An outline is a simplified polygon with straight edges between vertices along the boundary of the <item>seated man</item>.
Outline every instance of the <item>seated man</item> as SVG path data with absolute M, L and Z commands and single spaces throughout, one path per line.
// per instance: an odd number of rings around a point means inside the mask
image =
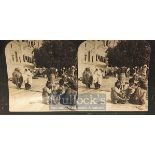
M 137 104 L 142 105 L 146 103 L 146 97 L 147 91 L 146 93 L 147 87 L 145 81 L 140 80 L 138 84 L 138 86 L 135 90 L 135 91 L 131 96 L 129 102 L 133 104 Z
M 132 78 L 130 79 L 129 80 L 129 85 L 125 92 L 127 100 L 128 99 L 130 99 L 130 98 L 135 91 L 136 87 L 135 82 L 134 84 L 134 79 Z
M 126 100 L 123 96 L 121 92 L 120 86 L 121 88 L 121 84 L 118 80 L 115 84 L 115 87 L 111 88 L 111 99 L 112 103 L 116 104 L 119 103 L 120 103 L 124 104 L 126 101 Z
M 75 90 L 67 84 L 64 85 L 65 93 L 63 93 L 60 97 L 60 103 L 64 105 L 71 105 L 72 106 L 76 105 L 77 95 L 77 91 Z

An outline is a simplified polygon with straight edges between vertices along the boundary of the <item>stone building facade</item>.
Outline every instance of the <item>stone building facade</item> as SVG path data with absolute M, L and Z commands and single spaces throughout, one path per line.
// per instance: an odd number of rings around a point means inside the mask
M 102 69 L 106 68 L 108 64 L 107 55 L 107 49 L 110 47 L 115 47 L 117 45 L 118 41 L 112 40 L 89 40 L 84 42 L 79 46 L 78 51 L 78 78 L 81 78 L 82 76 L 82 74 L 85 69 L 86 68 L 90 68 L 93 73 L 97 67 L 99 70 L 100 68 Z
M 8 43 L 5 49 L 5 53 L 7 66 L 8 78 L 11 78 L 12 76 L 12 74 L 15 68 L 20 68 L 21 72 L 23 72 L 25 68 L 29 68 L 31 69 L 35 67 L 34 63 L 33 54 L 33 49 L 35 48 L 39 48 L 41 46 L 42 42 L 43 41 L 25 40 L 16 40 Z

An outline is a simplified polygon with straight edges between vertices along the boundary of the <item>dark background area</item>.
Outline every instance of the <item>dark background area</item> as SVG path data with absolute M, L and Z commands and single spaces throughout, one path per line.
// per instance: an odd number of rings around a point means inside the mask
M 149 108 L 148 112 L 109 112 L 102 112 L 104 111 L 98 112 L 9 112 L 9 95 L 8 84 L 7 69 L 5 57 L 5 48 L 7 44 L 10 41 L 5 40 L 1 40 L 0 43 L 0 114 L 5 114 L 9 115 L 18 114 L 56 114 L 133 114 L 131 115 L 140 114 L 155 114 L 155 72 L 154 68 L 155 64 L 155 41 L 151 40 L 147 41 L 150 45 L 151 49 L 150 62 L 149 69 L 150 67 L 148 86 L 148 92 L 149 96 L 148 100 L 149 104 Z M 81 43 L 83 41 L 77 40 L 73 40 L 74 44 L 78 47 Z

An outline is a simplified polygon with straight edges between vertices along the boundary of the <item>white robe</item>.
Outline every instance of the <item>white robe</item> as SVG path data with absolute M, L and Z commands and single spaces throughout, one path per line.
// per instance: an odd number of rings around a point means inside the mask
M 96 71 L 95 71 L 93 76 L 94 82 L 94 83 L 98 82 L 101 86 L 102 82 L 102 74 L 100 70 Z
M 30 83 L 28 84 L 32 85 L 32 76 L 33 76 L 31 72 L 30 71 L 26 71 L 23 75 L 24 84 L 25 83 Z

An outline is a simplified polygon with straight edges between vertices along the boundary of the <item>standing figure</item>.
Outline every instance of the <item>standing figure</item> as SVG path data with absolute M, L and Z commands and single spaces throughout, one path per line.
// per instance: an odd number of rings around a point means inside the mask
M 129 79 L 130 75 L 130 68 L 127 68 L 126 73 L 126 77 L 128 77 Z
M 126 76 L 125 78 L 125 73 L 121 73 L 118 77 L 118 81 L 119 81 L 121 85 L 120 88 L 122 92 L 124 92 L 126 84 L 125 85 L 125 80 Z
M 96 89 L 100 88 L 102 83 L 102 74 L 100 70 L 98 69 L 96 69 L 94 73 L 94 77 L 93 75 L 94 79 L 94 84 Z
M 93 80 L 93 76 L 91 70 L 90 72 L 90 68 L 86 68 L 84 72 L 83 71 L 82 83 L 86 85 L 87 89 L 88 87 L 89 89 L 92 84 Z
M 118 67 L 116 65 L 114 68 L 114 77 L 115 77 L 119 76 L 117 75 L 118 73 L 117 74 Z
M 55 84 L 56 77 L 56 73 L 55 68 L 51 68 L 47 70 L 47 77 L 49 82 L 53 85 Z
M 143 79 L 147 79 L 147 72 L 148 68 L 147 65 L 143 65 L 145 66 L 142 66 L 141 71 L 141 75 Z
M 23 77 L 21 71 L 20 73 L 20 69 L 16 68 L 15 69 L 13 73 L 12 74 L 12 78 L 13 76 L 12 82 L 18 87 L 16 88 L 21 88 L 21 86 L 23 82 Z
M 51 83 L 49 82 L 47 82 L 45 87 L 43 88 L 42 95 L 42 102 L 45 104 L 49 104 L 51 100 L 50 98 L 51 96 Z
M 25 89 L 28 90 L 32 87 L 32 78 L 33 76 L 31 72 L 30 73 L 30 69 L 25 69 L 24 76 Z
M 76 71 L 75 66 L 72 66 L 71 69 L 71 76 L 73 76 L 74 78 L 75 74 L 75 69 Z

